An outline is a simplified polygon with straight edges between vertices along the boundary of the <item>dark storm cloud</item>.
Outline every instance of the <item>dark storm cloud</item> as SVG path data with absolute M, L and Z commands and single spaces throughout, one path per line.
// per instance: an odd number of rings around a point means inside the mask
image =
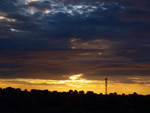
M 149 20 L 149 11 L 141 10 L 140 8 L 133 5 L 129 1 L 123 2 L 125 1 L 103 1 L 99 0 L 95 1 L 86 1 L 80 0 L 82 1 L 62 2 L 63 1 L 55 2 L 56 1 L 31 2 L 25 5 L 21 4 L 20 2 L 14 1 L 11 4 L 12 0 L 7 2 L 3 1 L 1 2 L 6 5 L 5 6 L 9 7 L 9 5 L 12 5 L 15 10 L 11 12 L 7 11 L 7 17 L 9 18 L 13 18 L 17 20 L 15 23 L 11 23 L 8 25 L 10 25 L 16 29 L 20 30 L 24 30 L 31 31 L 33 32 L 32 36 L 34 37 L 38 35 L 40 37 L 50 37 L 54 38 L 58 37 L 60 38 L 65 37 L 70 38 L 71 36 L 84 37 L 88 38 L 93 37 L 99 36 L 103 38 L 117 38 L 128 37 L 137 38 L 139 34 L 144 34 L 140 37 L 147 37 L 149 36 L 148 31 L 149 28 L 150 30 L 149 23 L 146 22 L 146 20 Z M 4 5 L 1 5 L 1 7 L 2 11 L 6 13 L 6 12 L 5 8 L 3 10 Z M 47 15 L 43 12 L 49 9 L 49 13 Z M 140 5 L 141 2 L 140 2 L 135 3 Z M 125 21 L 129 21 L 128 25 Z M 14 5 L 14 2 L 16 2 L 16 5 Z M 147 1 L 141 1 L 143 2 L 141 3 L 145 2 Z M 135 21 L 140 21 L 138 22 L 133 22 Z M 110 34 L 111 32 L 111 37 L 108 33 Z M 146 28 L 147 30 L 143 29 Z M 20 22 L 22 23 L 17 23 Z
M 123 75 L 129 76 L 142 75 L 149 76 L 150 66 L 149 68 L 150 56 L 149 52 L 150 46 L 150 32 L 149 34 L 150 26 L 150 14 L 149 1 L 147 0 L 106 0 L 67 0 L 63 1 L 59 0 L 55 1 L 55 0 L 39 1 L 27 2 L 27 0 L 0 0 L 0 50 L 1 54 L 0 64 L 1 68 L 0 75 L 1 78 L 43 78 L 64 79 L 62 75 L 85 73 L 89 78 L 94 79 L 93 76 L 99 77 L 99 75 L 104 76 L 113 75 L 119 76 Z
M 50 1 L 46 1 L 42 2 L 38 3 L 40 2 L 32 2 L 27 6 L 31 7 L 34 7 L 40 10 L 50 9 L 51 8 L 50 3 L 51 5 Z

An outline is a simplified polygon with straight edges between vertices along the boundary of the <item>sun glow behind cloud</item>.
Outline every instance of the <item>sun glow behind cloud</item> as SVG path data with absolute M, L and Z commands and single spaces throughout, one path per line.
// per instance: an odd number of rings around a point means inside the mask
M 68 77 L 72 80 L 75 80 L 80 78 L 82 75 L 83 74 L 77 74 L 79 75 L 75 75 Z

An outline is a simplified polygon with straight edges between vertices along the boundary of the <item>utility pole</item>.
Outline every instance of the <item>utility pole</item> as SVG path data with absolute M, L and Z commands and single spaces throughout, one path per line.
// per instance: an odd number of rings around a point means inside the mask
M 105 95 L 107 95 L 107 80 L 109 79 L 105 78 Z

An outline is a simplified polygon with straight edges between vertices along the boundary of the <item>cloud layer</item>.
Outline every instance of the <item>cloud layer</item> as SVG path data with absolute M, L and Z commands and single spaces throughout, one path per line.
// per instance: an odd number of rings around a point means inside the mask
M 127 0 L 6 0 L 1 0 L 0 3 L 0 71 L 0 78 L 30 78 L 53 79 L 67 79 L 62 76 L 83 73 L 87 79 L 102 79 L 105 77 L 114 77 L 124 83 L 129 82 L 128 77 L 135 76 L 146 77 L 150 77 L 150 55 L 149 51 L 150 47 L 150 16 L 149 0 L 133 0 L 135 1 Z M 127 79 L 121 79 L 121 77 L 127 77 Z

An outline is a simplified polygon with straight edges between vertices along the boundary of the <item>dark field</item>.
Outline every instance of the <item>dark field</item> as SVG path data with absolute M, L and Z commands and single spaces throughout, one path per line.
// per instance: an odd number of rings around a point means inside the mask
M 148 95 L 146 96 L 138 95 L 135 93 L 131 95 L 118 95 L 114 93 L 107 95 L 99 95 L 92 93 L 94 92 L 89 92 L 85 94 L 82 93 L 84 92 L 75 92 L 69 91 L 71 92 L 58 93 L 57 91 L 53 92 L 50 92 L 46 90 L 42 91 L 37 90 L 33 90 L 30 92 L 25 91 L 21 91 L 20 89 L 7 88 L 0 91 L 0 113 L 150 113 L 150 96 Z

